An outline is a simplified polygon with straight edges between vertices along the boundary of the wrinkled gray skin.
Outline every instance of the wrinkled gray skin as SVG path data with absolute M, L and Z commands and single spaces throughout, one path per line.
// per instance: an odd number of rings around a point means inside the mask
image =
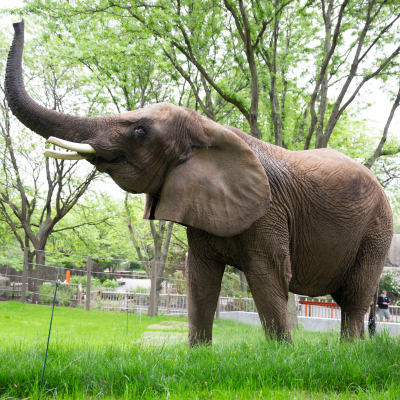
M 190 249 L 187 273 L 189 304 L 189 344 L 211 341 L 213 320 L 225 265 L 230 265 L 244 271 L 256 303 L 266 333 L 290 340 L 287 317 L 288 291 L 311 296 L 331 294 L 342 310 L 341 336 L 356 338 L 364 333 L 363 319 L 376 289 L 392 236 L 392 215 L 388 201 L 379 183 L 368 169 L 340 153 L 327 149 L 293 152 L 260 141 L 234 128 L 222 126 L 190 110 L 165 103 L 157 104 L 135 111 L 97 118 L 85 118 L 61 114 L 44 108 L 34 102 L 25 91 L 22 78 L 23 22 L 14 25 L 15 35 L 8 59 L 6 79 L 6 92 L 9 105 L 16 117 L 32 130 L 46 138 L 52 136 L 79 143 L 88 143 L 96 150 L 96 154 L 84 155 L 99 171 L 108 173 L 121 188 L 130 193 L 147 193 L 145 217 L 173 220 L 188 226 L 187 232 Z

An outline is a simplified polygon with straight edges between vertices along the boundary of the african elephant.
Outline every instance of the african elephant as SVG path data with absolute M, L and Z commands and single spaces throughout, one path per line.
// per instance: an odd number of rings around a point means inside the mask
M 364 166 L 337 151 L 326 149 L 293 152 L 261 141 L 233 127 L 223 126 L 189 109 L 166 103 L 157 104 L 134 111 L 94 118 L 73 116 L 46 109 L 33 101 L 25 91 L 22 75 L 22 62 L 24 23 L 14 23 L 15 34 L 8 58 L 5 86 L 8 103 L 15 116 L 30 129 L 59 146 L 75 151 L 67 153 L 47 151 L 46 155 L 60 158 L 85 159 L 102 172 L 108 173 L 122 189 L 131 193 L 146 193 L 145 218 L 175 221 L 186 226 L 190 252 L 188 257 L 187 278 L 189 305 L 189 343 L 211 342 L 213 320 L 225 265 L 230 264 L 245 273 L 266 333 L 289 340 L 286 305 L 289 291 L 311 297 L 331 294 L 342 310 L 341 336 L 355 338 L 363 334 L 363 319 L 376 289 L 392 236 L 392 214 L 386 195 L 374 175 Z

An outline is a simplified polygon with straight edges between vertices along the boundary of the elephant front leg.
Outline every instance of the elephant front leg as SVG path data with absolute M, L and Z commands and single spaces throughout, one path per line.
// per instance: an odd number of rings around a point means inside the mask
M 277 284 L 277 279 L 269 274 L 258 273 L 256 274 L 248 273 L 246 276 L 254 299 L 261 322 L 265 332 L 266 336 L 275 339 L 291 342 L 291 337 L 289 327 L 287 311 L 288 291 Z
M 212 329 L 214 316 L 221 288 L 221 282 L 225 267 L 224 264 L 196 255 L 189 251 L 186 274 L 187 282 L 188 308 L 189 330 L 189 345 L 194 345 L 204 343 L 211 343 L 212 339 Z

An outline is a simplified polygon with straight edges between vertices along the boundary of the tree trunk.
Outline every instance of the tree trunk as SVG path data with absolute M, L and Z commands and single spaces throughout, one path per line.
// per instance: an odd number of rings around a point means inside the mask
M 288 316 L 289 328 L 290 330 L 294 330 L 298 329 L 298 322 L 296 306 L 295 302 L 295 298 L 293 293 L 289 292 L 288 297 L 288 301 L 287 306 Z
M 45 265 L 45 254 L 44 250 L 39 250 L 35 251 L 35 253 L 36 258 L 35 273 L 37 279 L 35 280 L 34 281 L 34 288 L 33 292 L 38 293 L 40 287 L 43 283 L 43 279 L 47 280 L 46 273 L 44 265 Z M 38 294 L 34 294 L 32 299 L 32 303 L 34 304 L 39 303 L 40 298 Z
M 240 280 L 241 292 L 246 293 L 247 296 L 247 286 L 246 279 L 245 275 L 243 271 L 239 271 Z
M 168 259 L 168 252 L 172 234 L 174 223 L 170 221 L 166 230 L 166 221 L 159 221 L 158 228 L 158 232 L 155 226 L 154 221 L 150 220 L 150 224 L 151 232 L 153 237 L 154 245 L 154 258 L 156 262 L 156 304 L 158 304 L 163 281 L 165 280 L 164 273 L 165 265 Z M 151 308 L 151 304 L 149 307 L 149 313 Z M 164 243 L 162 242 L 164 237 Z M 164 236 L 164 231 L 165 233 L 165 239 Z
M 34 284 L 35 280 L 31 278 L 35 278 L 34 273 L 35 269 L 33 268 L 33 264 L 34 252 L 28 251 L 28 281 L 27 279 L 28 287 L 28 291 L 30 292 L 34 292 Z

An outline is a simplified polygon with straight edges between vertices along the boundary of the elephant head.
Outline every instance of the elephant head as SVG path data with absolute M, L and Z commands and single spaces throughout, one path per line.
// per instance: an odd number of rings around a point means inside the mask
M 22 75 L 22 56 L 24 41 L 24 20 L 14 25 L 14 38 L 8 57 L 5 83 L 7 100 L 14 115 L 27 127 L 60 147 L 76 151 L 66 153 L 46 151 L 44 155 L 69 159 L 85 159 L 96 167 L 98 171 L 107 173 L 123 189 L 130 193 L 147 193 L 144 218 L 169 220 L 198 228 L 219 236 L 232 236 L 240 233 L 268 211 L 270 203 L 270 191 L 268 179 L 260 162 L 245 141 L 225 127 L 189 109 L 166 103 L 155 104 L 135 111 L 100 117 L 78 117 L 46 109 L 30 98 L 24 87 Z

